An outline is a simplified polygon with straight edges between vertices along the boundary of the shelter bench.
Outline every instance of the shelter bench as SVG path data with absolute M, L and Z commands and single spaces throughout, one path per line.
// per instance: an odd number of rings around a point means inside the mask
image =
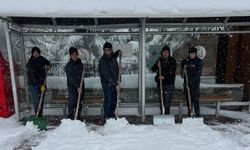
M 222 95 L 209 95 L 205 94 L 207 95 L 200 95 L 200 103 L 203 104 L 216 104 L 215 115 L 217 117 L 219 116 L 220 112 L 221 103 L 225 102 L 229 102 L 231 103 L 233 102 L 233 98 L 232 96 Z M 104 99 L 102 95 L 97 95 L 99 96 L 85 96 L 85 101 L 84 99 L 83 107 L 86 108 L 93 106 L 99 106 L 102 110 Z M 65 118 L 66 116 L 66 112 L 68 103 L 68 99 L 67 96 L 60 96 L 55 98 L 50 102 L 53 104 L 59 104 L 63 105 L 63 114 Z M 172 103 L 174 104 L 178 104 L 179 106 L 179 117 L 181 118 L 183 114 L 182 110 L 184 103 L 186 103 L 185 97 L 183 96 L 174 96 L 173 99 Z
M 103 105 L 103 96 L 85 96 L 84 103 L 83 101 L 83 106 L 84 108 L 88 108 L 90 106 L 100 106 L 102 109 Z M 63 115 L 66 119 L 67 114 L 66 116 L 67 113 L 66 110 L 67 110 L 68 100 L 68 96 L 59 96 L 55 98 L 51 101 L 51 104 L 61 104 L 63 107 Z
M 216 103 L 216 105 L 215 116 L 218 117 L 220 113 L 220 110 L 221 102 L 229 102 L 233 101 L 233 97 L 232 96 L 220 95 L 200 95 L 200 103 Z M 183 104 L 186 103 L 185 97 L 183 96 L 174 96 L 173 99 L 173 103 L 178 103 L 179 105 L 179 117 L 182 117 L 182 112 Z

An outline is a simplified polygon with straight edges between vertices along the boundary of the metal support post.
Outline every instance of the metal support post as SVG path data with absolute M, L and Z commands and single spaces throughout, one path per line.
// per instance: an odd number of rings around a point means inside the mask
M 220 111 L 220 101 L 217 101 L 216 104 L 216 109 L 215 113 L 216 117 L 219 117 Z
M 10 39 L 9 29 L 9 25 L 8 22 L 4 21 L 4 27 L 6 39 L 7 49 L 8 55 L 8 59 L 10 68 L 11 80 L 13 95 L 14 100 L 15 114 L 15 115 L 18 120 L 20 119 L 19 112 L 18 101 L 16 85 L 15 75 L 14 68 L 12 53 Z
M 146 121 L 145 120 L 145 68 L 145 51 L 146 51 L 145 47 L 145 43 L 146 27 L 146 20 L 144 17 L 141 21 L 140 32 L 140 58 L 139 75 L 139 106 L 140 110 L 139 111 L 141 115 L 142 122 Z

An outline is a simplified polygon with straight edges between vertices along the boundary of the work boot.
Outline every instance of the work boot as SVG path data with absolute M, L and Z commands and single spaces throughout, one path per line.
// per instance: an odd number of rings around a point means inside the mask
M 77 117 L 78 118 L 76 119 L 81 121 L 81 116 L 79 114 Z
M 69 114 L 68 117 L 68 119 L 74 120 L 74 115 L 73 114 Z
M 40 112 L 38 115 L 39 118 L 42 118 L 43 116 L 42 112 L 41 114 Z
M 170 113 L 170 111 L 166 109 L 165 110 L 165 115 L 169 115 Z
M 200 113 L 196 113 L 195 118 L 199 118 L 200 117 Z
M 106 119 L 102 119 L 99 123 L 99 125 L 104 125 L 106 123 Z

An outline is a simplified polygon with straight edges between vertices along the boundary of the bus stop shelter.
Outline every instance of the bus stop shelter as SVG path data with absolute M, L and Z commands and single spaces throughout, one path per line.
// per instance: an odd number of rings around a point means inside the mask
M 245 0 L 240 0 L 236 2 L 232 1 L 228 1 L 212 2 L 207 0 L 198 2 L 194 0 L 190 1 L 178 0 L 174 2 L 166 2 L 162 0 L 148 1 L 150 0 L 140 1 L 135 1 L 131 0 L 125 1 L 117 1 L 113 0 L 105 1 L 90 0 L 84 1 L 77 0 L 73 1 L 64 0 L 60 1 L 52 1 L 46 0 L 38 2 L 30 0 L 22 1 L 14 0 L 6 1 L 0 0 L 0 18 L 4 27 L 5 38 L 6 42 L 6 50 L 3 50 L 10 64 L 11 78 L 12 88 L 16 113 L 17 117 L 20 117 L 20 113 L 25 110 L 20 109 L 19 99 L 22 97 L 18 96 L 17 82 L 18 78 L 16 77 L 15 68 L 14 55 L 19 55 L 19 63 L 17 63 L 19 70 L 23 76 L 24 91 L 25 99 L 28 99 L 28 92 L 25 67 L 26 59 L 24 47 L 25 47 L 25 36 L 48 35 L 79 35 L 83 36 L 88 35 L 137 35 L 139 40 L 139 48 L 138 93 L 138 114 L 145 120 L 145 110 L 146 64 L 145 60 L 146 50 L 146 37 L 149 35 L 154 35 L 203 34 L 250 34 L 250 26 L 250 4 Z M 20 39 L 19 52 L 14 52 L 13 38 L 11 41 L 11 33 L 17 34 Z

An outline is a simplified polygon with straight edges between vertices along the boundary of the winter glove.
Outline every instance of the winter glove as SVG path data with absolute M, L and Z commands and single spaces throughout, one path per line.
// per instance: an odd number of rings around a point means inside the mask
M 118 51 L 117 49 L 118 55 L 119 56 L 120 55 L 121 56 L 122 55 L 122 51 L 119 49 Z
M 192 80 L 191 79 L 188 83 L 188 86 L 191 87 L 194 85 L 194 81 Z
M 45 66 L 46 74 L 50 69 L 51 71 L 52 65 L 47 65 L 49 66 Z
M 78 89 L 78 93 L 81 94 L 82 92 L 82 88 L 79 87 Z
M 41 92 L 45 92 L 46 90 L 45 84 L 44 86 L 43 83 L 40 87 Z

